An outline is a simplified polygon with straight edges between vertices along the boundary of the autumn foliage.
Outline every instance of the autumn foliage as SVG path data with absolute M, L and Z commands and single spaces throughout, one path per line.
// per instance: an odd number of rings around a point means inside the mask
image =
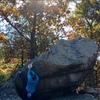
M 7 39 L 3 36 L 5 35 L 0 34 L 0 43 L 6 43 L 7 41 Z

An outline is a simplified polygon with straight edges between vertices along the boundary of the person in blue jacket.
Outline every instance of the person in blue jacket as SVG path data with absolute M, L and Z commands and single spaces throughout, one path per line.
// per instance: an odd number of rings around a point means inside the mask
M 27 73 L 27 80 L 28 78 L 26 89 L 28 94 L 27 95 L 27 99 L 30 100 L 31 97 L 34 92 L 35 92 L 39 79 L 38 75 L 30 68 L 32 68 L 32 64 L 30 64 L 29 66 L 28 64 L 28 69 L 29 69 Z

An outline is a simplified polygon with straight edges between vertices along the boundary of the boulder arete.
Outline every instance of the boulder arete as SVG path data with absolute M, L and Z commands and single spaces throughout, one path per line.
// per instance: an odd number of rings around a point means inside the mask
M 50 96 L 57 94 L 61 94 L 66 91 L 71 91 L 75 90 L 78 86 L 80 86 L 88 74 L 92 72 L 97 57 L 98 47 L 96 43 L 92 40 L 87 38 L 78 37 L 78 38 L 69 41 L 67 40 L 63 40 L 63 39 L 59 41 L 50 49 L 46 52 L 43 53 L 34 59 L 33 59 L 26 64 L 23 68 L 18 71 L 15 77 L 14 82 L 19 96 L 25 100 L 26 96 L 25 92 L 25 88 L 27 81 L 27 75 L 28 67 L 27 69 L 28 64 L 33 63 L 33 67 L 32 68 L 39 77 L 40 79 L 35 92 L 32 97 L 37 99 L 35 100 L 41 100 Z M 21 70 L 24 80 L 24 85 L 22 80 L 20 77 L 19 73 Z

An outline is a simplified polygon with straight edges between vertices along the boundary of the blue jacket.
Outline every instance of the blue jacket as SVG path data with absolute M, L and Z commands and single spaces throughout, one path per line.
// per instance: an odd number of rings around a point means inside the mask
M 26 89 L 28 93 L 34 93 L 36 89 L 37 83 L 38 85 L 39 78 L 33 70 L 29 69 L 27 75 L 28 80 L 27 83 Z M 30 74 L 31 71 L 31 73 L 36 75 L 36 78 L 33 80 Z

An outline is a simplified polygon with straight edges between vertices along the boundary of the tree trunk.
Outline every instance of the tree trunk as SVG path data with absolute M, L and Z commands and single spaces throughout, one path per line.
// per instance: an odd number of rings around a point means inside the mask
M 35 58 L 36 46 L 35 31 L 36 21 L 36 13 L 34 13 L 33 28 L 31 34 L 31 59 Z

